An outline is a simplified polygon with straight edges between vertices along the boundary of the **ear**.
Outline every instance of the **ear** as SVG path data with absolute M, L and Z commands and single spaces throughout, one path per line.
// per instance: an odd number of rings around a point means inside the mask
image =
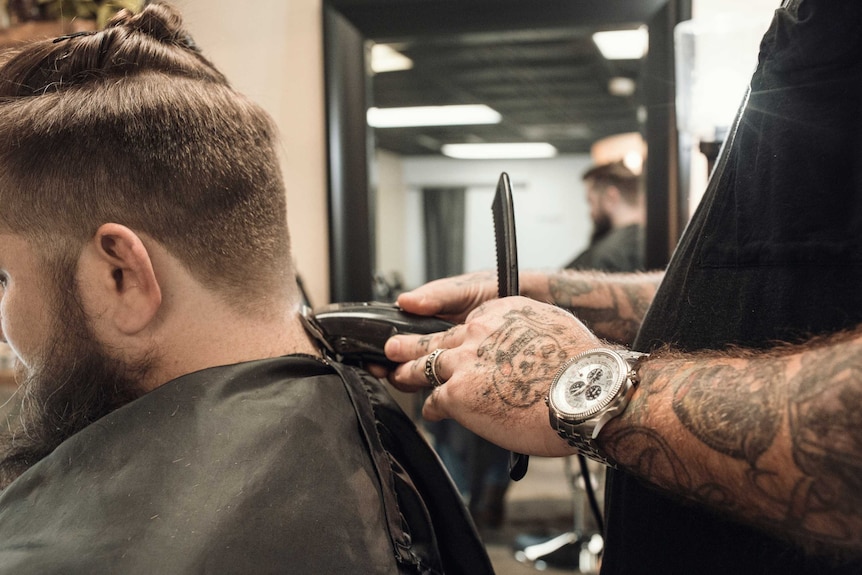
M 617 187 L 613 185 L 607 186 L 602 195 L 603 199 L 608 205 L 613 206 L 619 204 L 622 198 L 621 193 Z
M 113 222 L 100 226 L 87 248 L 79 269 L 84 276 L 82 284 L 87 287 L 89 298 L 99 309 L 94 315 L 100 323 L 109 322 L 109 326 L 125 335 L 134 335 L 146 328 L 154 319 L 162 301 L 161 289 L 155 274 L 151 257 L 140 236 L 125 226 Z

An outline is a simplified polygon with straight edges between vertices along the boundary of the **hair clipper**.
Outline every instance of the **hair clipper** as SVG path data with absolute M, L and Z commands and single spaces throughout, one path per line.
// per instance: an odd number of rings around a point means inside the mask
M 378 302 L 362 302 L 358 303 L 336 303 L 313 309 L 303 305 L 301 316 L 306 329 L 333 358 L 348 364 L 358 364 L 373 363 L 391 367 L 396 365 L 385 357 L 384 348 L 386 341 L 391 337 L 398 334 L 427 334 L 449 330 L 454 324 L 438 318 L 407 313 L 394 304 Z

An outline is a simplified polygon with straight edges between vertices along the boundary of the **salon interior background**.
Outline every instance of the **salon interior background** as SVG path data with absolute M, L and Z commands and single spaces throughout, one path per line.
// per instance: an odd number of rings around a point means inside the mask
M 289 224 L 292 230 L 295 256 L 309 295 L 315 304 L 330 301 L 327 185 L 327 144 L 323 63 L 322 0 L 261 0 L 250 6 L 224 0 L 175 0 L 206 53 L 228 76 L 234 85 L 264 106 L 275 119 L 282 134 L 284 152 L 283 167 L 288 183 Z M 408 287 L 423 282 L 419 189 L 448 183 L 468 186 L 465 269 L 493 268 L 494 260 L 489 206 L 494 184 L 500 171 L 509 171 L 514 183 L 520 259 L 522 267 L 558 266 L 587 244 L 590 225 L 579 174 L 592 162 L 588 153 L 564 153 L 546 160 L 453 160 L 435 154 L 406 156 L 378 150 L 371 173 L 378 190 L 376 221 L 387 225 L 377 230 L 377 272 L 399 271 Z M 731 11 L 740 16 L 769 14 L 778 4 L 777 0 L 692 0 L 692 15 L 698 18 Z M 573 7 L 584 0 L 572 0 Z

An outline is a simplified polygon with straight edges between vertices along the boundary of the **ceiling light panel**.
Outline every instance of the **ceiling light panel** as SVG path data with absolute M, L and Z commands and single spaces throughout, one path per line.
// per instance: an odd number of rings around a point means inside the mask
M 374 44 L 371 49 L 371 66 L 372 72 L 376 74 L 381 73 L 408 70 L 413 68 L 413 61 L 396 50 L 389 45 L 385 44 Z
M 533 143 L 492 143 L 470 144 L 447 144 L 442 146 L 441 151 L 446 156 L 459 159 L 526 159 L 549 158 L 558 155 L 555 147 L 548 143 L 531 142 Z
M 490 107 L 483 105 L 454 105 L 452 106 L 432 106 L 397 108 L 370 108 L 367 113 L 367 123 L 374 128 L 392 128 L 426 126 L 498 124 L 501 120 L 501 115 Z
M 642 58 L 647 53 L 648 39 L 648 33 L 646 27 L 641 27 L 637 29 L 604 31 L 594 33 L 592 39 L 604 57 L 609 60 L 634 60 Z

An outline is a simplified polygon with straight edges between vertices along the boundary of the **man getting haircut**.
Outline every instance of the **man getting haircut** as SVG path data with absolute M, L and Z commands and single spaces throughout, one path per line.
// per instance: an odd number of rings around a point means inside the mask
M 0 573 L 379 573 L 489 573 L 492 569 L 460 499 L 432 451 L 378 381 L 362 371 L 324 359 L 303 329 L 286 220 L 285 192 L 278 161 L 276 129 L 261 108 L 233 90 L 192 41 L 175 9 L 155 2 L 136 14 L 121 12 L 105 30 L 34 42 L 4 53 L 0 65 L 0 310 L 3 337 L 17 356 L 20 409 L 0 446 Z

